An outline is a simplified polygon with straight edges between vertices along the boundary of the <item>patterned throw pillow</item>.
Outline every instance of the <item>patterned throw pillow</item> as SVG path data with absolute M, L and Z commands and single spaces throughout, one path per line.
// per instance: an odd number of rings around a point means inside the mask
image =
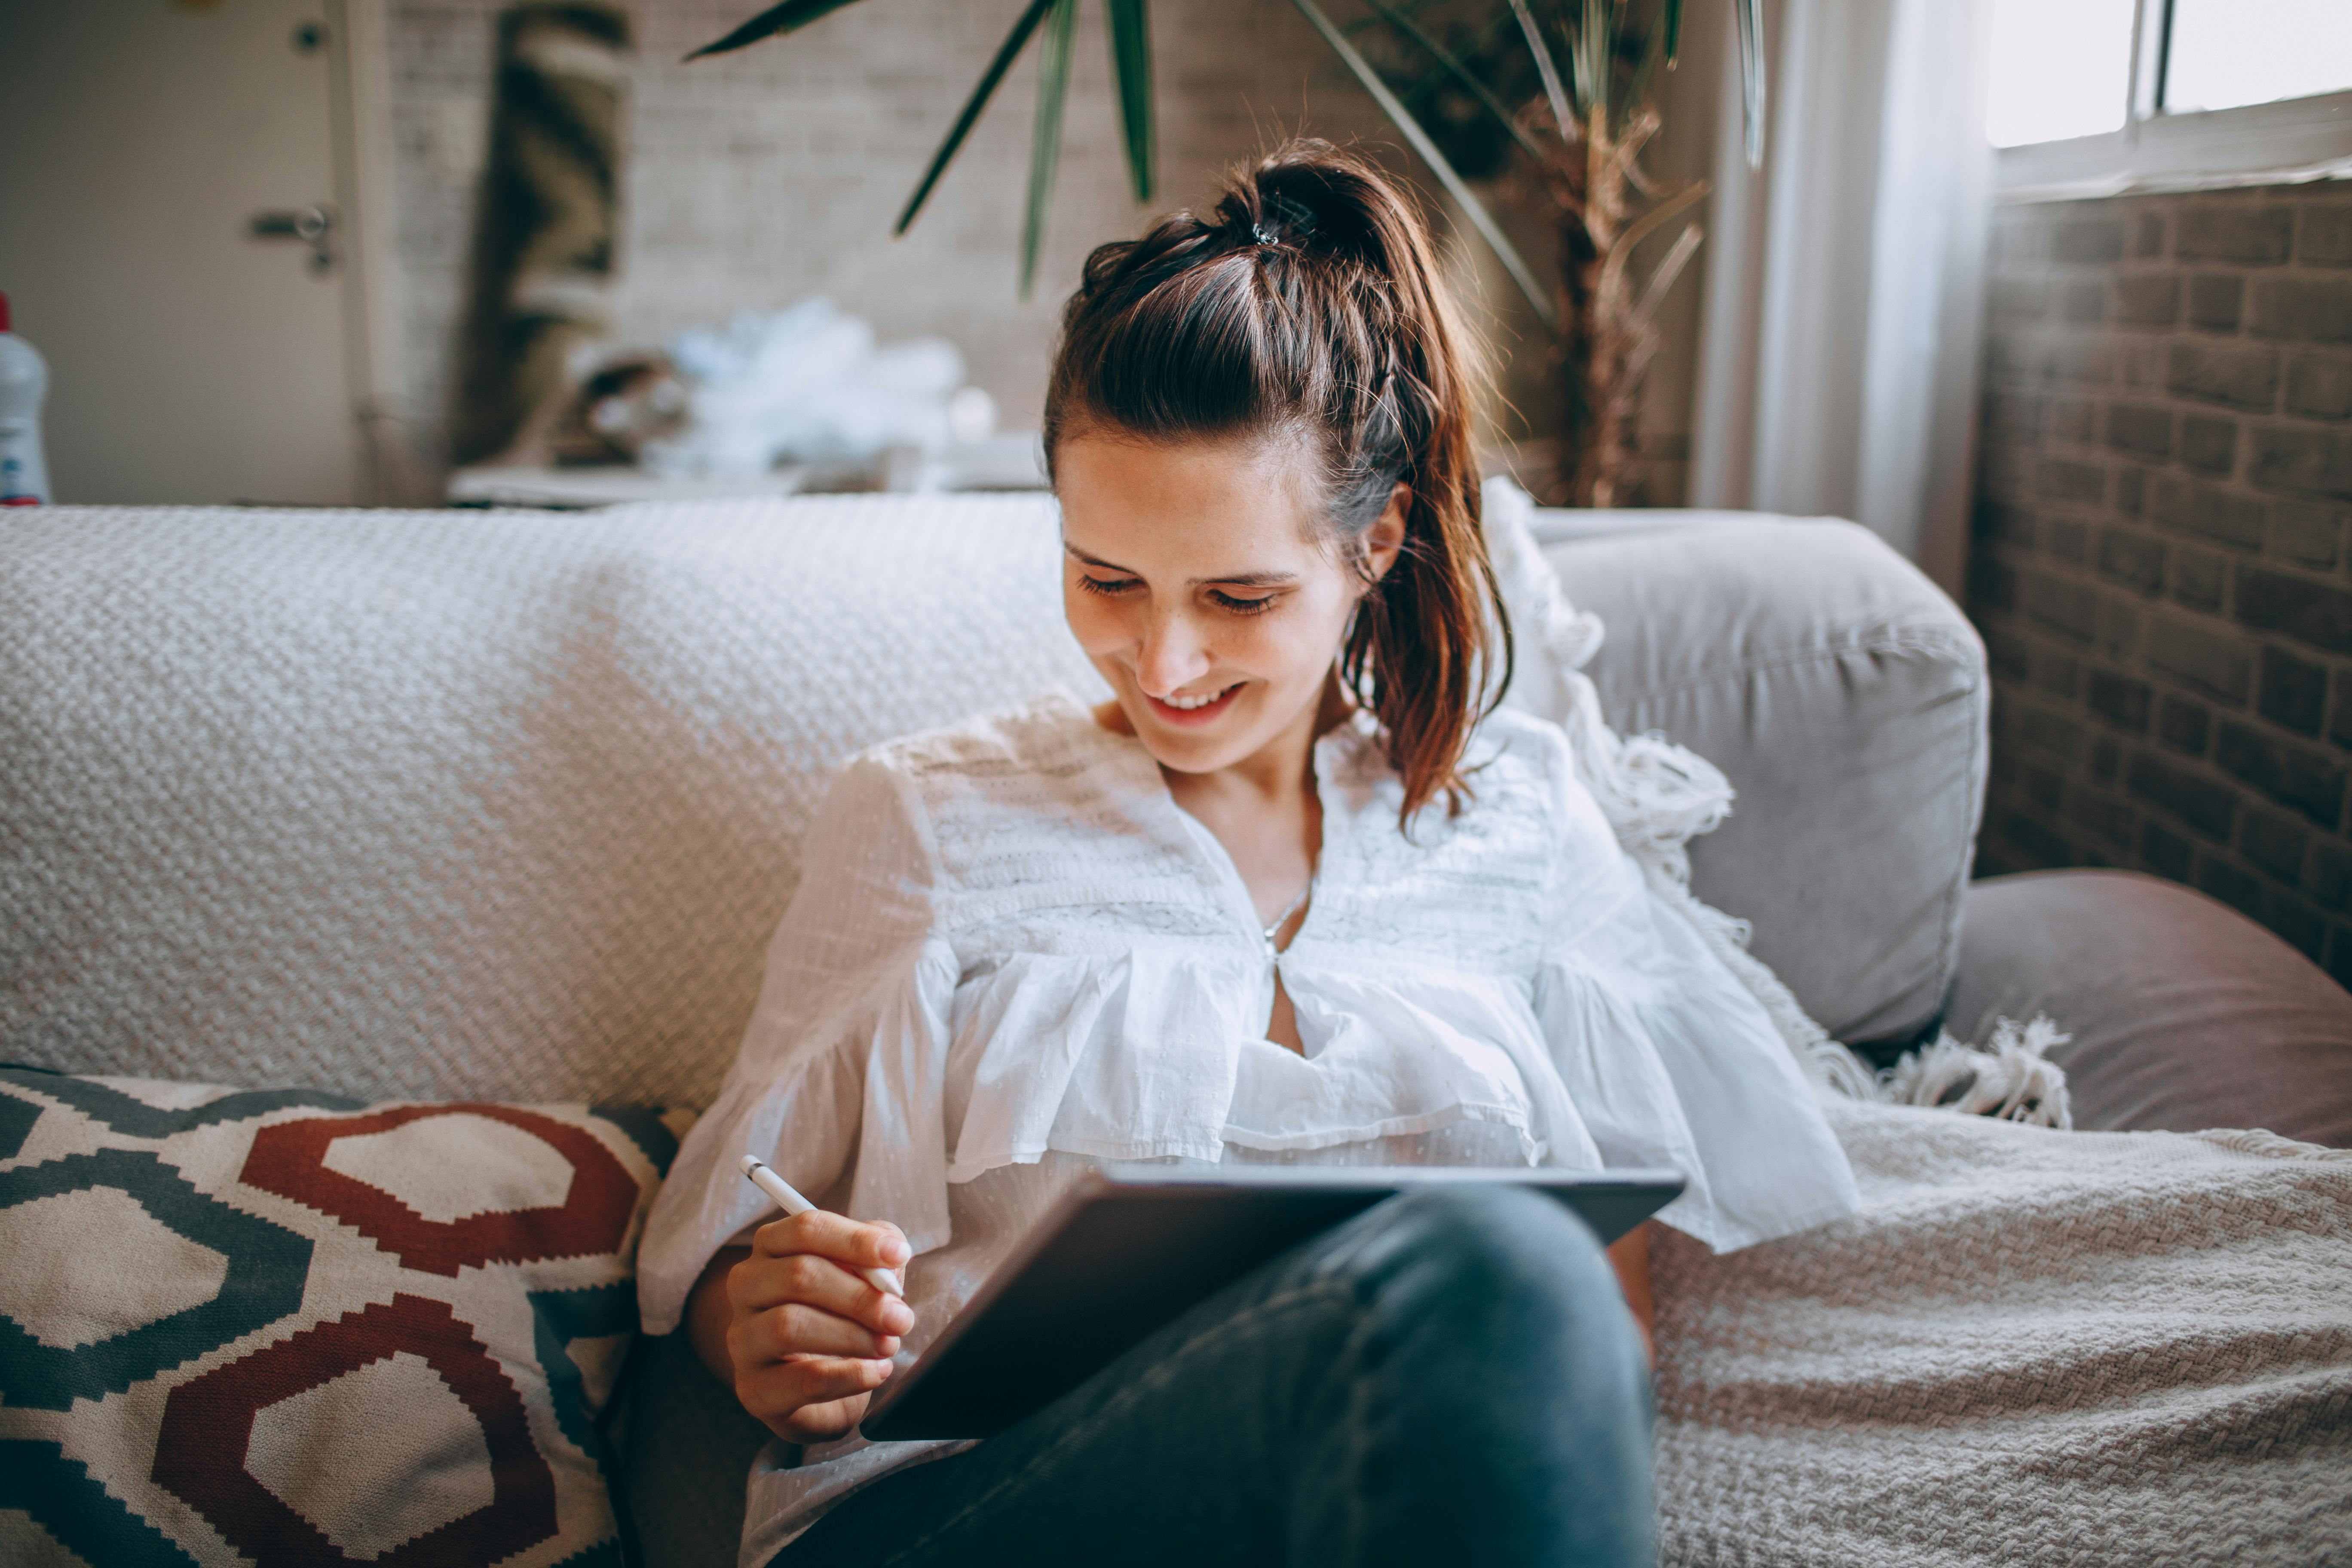
M 0 1068 L 0 1563 L 132 1567 L 148 1564 L 620 1564 L 622 1535 L 607 1488 L 612 1458 L 597 1422 L 636 1327 L 632 1264 L 645 1214 L 688 1118 L 577 1105 L 361 1103 L 302 1090 L 253 1091 Z

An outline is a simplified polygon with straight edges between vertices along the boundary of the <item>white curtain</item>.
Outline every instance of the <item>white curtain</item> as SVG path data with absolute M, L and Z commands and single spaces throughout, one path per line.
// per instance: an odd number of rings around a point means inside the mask
M 1988 208 L 1994 164 L 1983 133 L 1989 0 L 1765 0 L 1769 132 L 1762 171 L 1748 170 L 1742 147 L 1737 44 L 1728 45 L 1702 320 L 1690 504 L 1850 517 L 1870 527 L 1952 591 L 1963 568 L 1971 480 Z

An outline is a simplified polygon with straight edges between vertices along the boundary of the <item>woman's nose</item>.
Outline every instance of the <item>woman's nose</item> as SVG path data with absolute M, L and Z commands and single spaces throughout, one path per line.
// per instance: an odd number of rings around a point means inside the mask
M 1212 664 L 1205 643 L 1184 616 L 1172 615 L 1154 616 L 1145 629 L 1136 665 L 1137 679 L 1147 693 L 1163 698 L 1180 689 L 1184 684 L 1207 672 Z

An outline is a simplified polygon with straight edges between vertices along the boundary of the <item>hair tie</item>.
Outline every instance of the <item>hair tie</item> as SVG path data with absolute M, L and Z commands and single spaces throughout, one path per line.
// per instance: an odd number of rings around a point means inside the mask
M 1251 233 L 1257 245 L 1263 247 L 1277 247 L 1280 242 L 1277 237 L 1267 230 L 1261 222 L 1252 221 Z
M 1306 237 L 1314 234 L 1318 226 L 1314 210 L 1280 191 L 1267 193 L 1264 199 L 1265 206 L 1293 237 L 1294 242 L 1302 243 Z

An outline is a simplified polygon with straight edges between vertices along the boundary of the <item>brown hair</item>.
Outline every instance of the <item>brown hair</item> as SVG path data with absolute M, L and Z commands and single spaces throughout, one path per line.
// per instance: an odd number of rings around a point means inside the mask
M 1512 640 L 1479 523 L 1479 479 L 1471 447 L 1471 376 L 1425 226 L 1411 202 L 1375 167 L 1319 140 L 1295 140 L 1234 177 L 1209 218 L 1181 212 L 1160 218 L 1141 238 L 1098 247 L 1068 305 L 1045 404 L 1044 437 L 1049 466 L 1059 442 L 1097 423 L 1148 439 L 1179 441 L 1260 433 L 1303 437 L 1319 458 L 1328 530 L 1363 571 L 1363 536 L 1400 483 L 1408 488 L 1403 549 L 1389 573 L 1367 592 L 1340 655 L 1340 678 L 1379 722 L 1390 761 L 1403 781 L 1405 819 L 1442 793 L 1456 813 L 1466 792 L 1462 760 L 1471 732 L 1507 683 Z

